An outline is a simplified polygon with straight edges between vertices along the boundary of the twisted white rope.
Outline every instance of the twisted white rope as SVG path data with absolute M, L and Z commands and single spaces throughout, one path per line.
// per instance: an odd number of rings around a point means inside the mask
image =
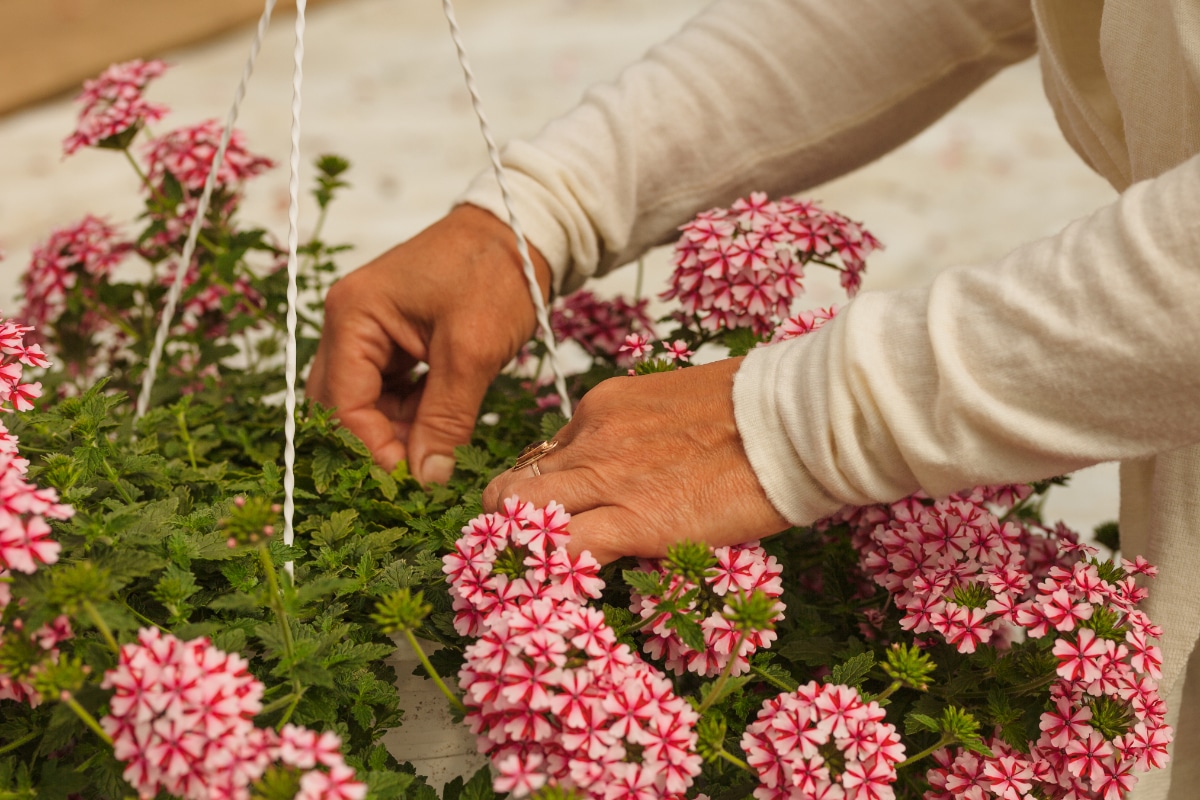
M 530 256 L 527 242 L 517 218 L 499 152 L 483 109 L 479 92 L 468 59 L 451 0 L 443 0 L 442 4 L 470 96 L 473 108 L 478 120 L 509 219 L 509 224 L 514 234 L 523 269 L 531 294 L 554 376 L 555 388 L 560 398 L 562 413 L 569 418 L 572 412 L 570 401 L 558 355 L 557 345 L 551 328 L 548 313 Z
M 287 311 L 286 321 L 287 333 L 285 356 L 285 373 L 286 391 L 285 396 L 284 505 L 284 545 L 293 544 L 294 489 L 296 383 L 297 373 L 298 236 L 301 112 L 306 0 L 296 0 L 295 42 L 293 57 L 293 97 L 292 104 L 289 197 L 289 208 Z M 293 565 L 290 561 L 284 566 L 290 577 L 293 573 Z
M 229 111 L 218 148 L 215 154 L 186 239 L 182 254 L 170 287 L 142 381 L 135 408 L 135 419 L 140 419 L 147 412 L 161 357 L 163 353 L 201 228 L 205 219 L 218 173 L 223 163 L 225 154 L 242 101 L 277 0 L 266 0 L 257 28 L 255 36 Z

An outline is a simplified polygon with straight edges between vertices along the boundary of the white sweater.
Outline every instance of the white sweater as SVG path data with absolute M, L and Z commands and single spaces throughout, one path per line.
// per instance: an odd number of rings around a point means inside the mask
M 844 506 L 894 500 L 920 488 L 936 495 L 973 485 L 1039 479 L 1105 461 L 1122 460 L 1121 532 L 1125 554 L 1142 553 L 1161 567 L 1146 610 L 1165 629 L 1163 694 L 1200 693 L 1200 658 L 1191 681 L 1180 681 L 1200 631 L 1200 269 L 1200 3 L 1195 0 L 865 0 L 723 0 L 531 140 L 511 143 L 505 153 L 522 223 L 554 269 L 557 290 L 566 292 L 660 244 L 695 213 L 759 189 L 774 195 L 801 191 L 878 157 L 918 132 L 1002 67 L 1039 52 L 1047 95 L 1064 134 L 1078 153 L 1122 194 L 1118 201 L 1046 239 L 1025 244 L 993 265 L 947 270 L 924 289 L 864 293 L 819 333 L 751 353 L 738 373 L 733 394 L 738 425 L 755 472 L 780 513 L 800 525 Z M 1189 701 L 1196 731 L 1184 721 L 1176 743 L 1173 795 L 1167 793 L 1168 776 L 1142 782 L 1136 797 L 1195 800 L 1200 772 L 1200 705 Z M 506 215 L 489 177 L 481 175 L 460 199 Z

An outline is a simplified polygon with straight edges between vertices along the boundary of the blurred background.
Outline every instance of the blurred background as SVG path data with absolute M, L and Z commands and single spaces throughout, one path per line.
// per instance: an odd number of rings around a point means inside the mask
M 12 312 L 20 304 L 18 280 L 32 249 L 52 231 L 91 212 L 127 224 L 138 212 L 137 179 L 119 153 L 89 150 L 63 160 L 61 141 L 75 126 L 73 99 L 80 82 L 113 61 L 163 56 L 173 68 L 149 88 L 148 97 L 173 109 L 159 128 L 226 116 L 261 8 L 259 0 L 0 0 L 0 253 L 0 311 Z M 350 190 L 333 206 L 325 230 L 327 240 L 355 246 L 340 263 L 346 271 L 413 234 L 445 212 L 473 174 L 486 166 L 486 156 L 437 0 L 309 0 L 303 112 L 305 164 L 320 152 L 334 152 L 351 160 Z M 870 261 L 864 289 L 887 289 L 924 281 L 946 266 L 989 262 L 1027 240 L 1056 233 L 1065 223 L 1115 199 L 1111 188 L 1087 169 L 1062 140 L 1042 93 L 1037 64 L 1033 60 L 1007 70 L 919 137 L 877 163 L 807 194 L 866 225 L 888 248 Z M 609 79 L 708 4 L 701 0 L 457 0 L 458 13 L 489 116 L 501 141 L 535 134 L 545 121 L 572 108 L 590 84 Z M 287 165 L 293 16 L 281 2 L 238 121 L 252 150 Z M 1083 531 L 1117 515 L 1115 468 L 1106 464 L 1077 475 L 1070 490 L 1058 492 L 1049 511 Z M 281 167 L 249 184 L 241 217 L 286 238 L 287 173 Z M 647 258 L 647 292 L 665 285 L 665 252 Z M 599 281 L 600 291 L 632 291 L 632 269 Z M 830 281 L 811 287 L 814 306 L 837 301 Z M 314 220 L 311 204 L 301 208 L 301 228 Z

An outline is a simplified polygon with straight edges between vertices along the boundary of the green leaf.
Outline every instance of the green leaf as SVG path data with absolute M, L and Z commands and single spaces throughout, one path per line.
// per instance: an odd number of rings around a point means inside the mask
M 369 473 L 371 477 L 379 483 L 380 491 L 388 501 L 394 501 L 398 493 L 398 485 L 395 479 L 386 471 L 376 465 L 372 464 Z
M 859 688 L 876 663 L 873 654 L 866 652 L 853 657 L 841 664 L 833 667 L 831 674 L 827 682 L 835 684 L 840 684 Z
M 834 652 L 837 646 L 830 637 L 820 636 L 818 637 L 806 637 L 790 638 L 776 649 L 777 654 L 786 660 L 812 666 L 822 666 L 830 664 L 834 657 Z
M 344 509 L 334 513 L 322 523 L 319 530 L 312 535 L 313 542 L 319 546 L 331 546 L 344 539 L 355 531 L 355 523 L 358 518 L 358 512 L 352 509 Z
M 905 729 L 908 736 L 916 733 L 925 731 L 935 733 L 941 733 L 941 724 L 935 719 L 927 715 L 918 713 L 910 713 L 905 718 Z
M 311 464 L 314 486 L 319 494 L 326 494 L 342 469 L 348 465 L 349 461 L 344 454 L 340 451 L 325 447 L 318 447 L 312 456 Z
M 706 646 L 704 634 L 700 625 L 685 612 L 674 612 L 668 619 L 666 625 L 677 633 L 686 646 L 697 652 L 703 652 Z
M 542 439 L 548 441 L 553 440 L 559 431 L 567 424 L 568 420 L 561 412 L 551 411 L 543 415 L 540 421 L 539 426 Z
M 460 800 L 491 800 L 497 796 L 492 787 L 492 781 L 489 768 L 485 766 L 476 771 L 463 788 Z
M 365 774 L 361 778 L 368 785 L 370 800 L 399 800 L 406 797 L 406 791 L 416 779 L 416 775 L 409 773 L 373 771 Z
M 622 576 L 628 585 L 642 595 L 648 597 L 661 597 L 665 590 L 659 573 L 653 573 L 638 569 L 631 569 L 622 571 Z

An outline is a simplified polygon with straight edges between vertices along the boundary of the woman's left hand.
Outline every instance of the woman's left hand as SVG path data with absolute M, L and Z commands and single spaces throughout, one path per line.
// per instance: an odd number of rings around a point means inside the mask
M 557 445 L 536 463 L 541 475 L 535 475 L 532 467 L 507 471 L 493 479 L 483 494 L 484 511 L 496 511 L 510 495 L 540 506 L 556 500 L 571 514 L 569 549 L 573 555 L 586 549 L 603 564 L 623 556 L 660 557 L 671 544 L 684 540 L 702 541 L 714 547 L 752 541 L 781 531 L 790 525 L 769 502 L 746 456 L 735 422 L 732 397 L 733 377 L 742 361 L 738 358 L 669 372 L 606 380 L 584 395 L 571 421 L 556 434 Z

